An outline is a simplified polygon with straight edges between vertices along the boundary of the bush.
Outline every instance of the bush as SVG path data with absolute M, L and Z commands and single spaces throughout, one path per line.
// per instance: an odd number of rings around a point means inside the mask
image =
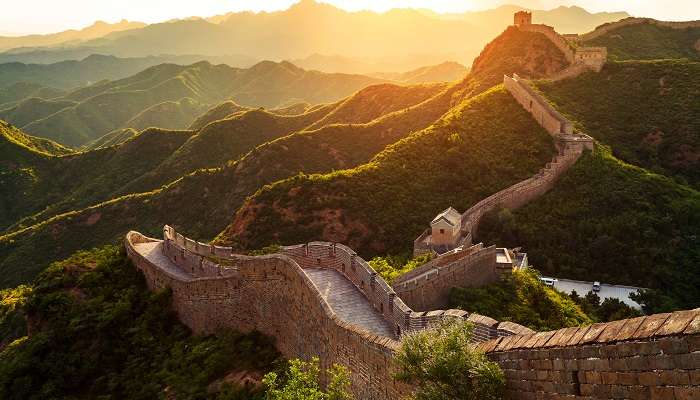
M 502 398 L 505 385 L 505 377 L 499 366 L 495 363 L 488 360 L 483 352 L 477 350 L 470 342 L 474 325 L 465 321 L 446 321 L 429 330 L 420 331 L 405 336 L 396 357 L 398 368 L 396 378 L 404 382 L 415 385 L 417 389 L 413 396 L 414 400 L 494 400 Z
M 453 288 L 450 292 L 450 306 L 485 315 L 501 321 L 510 321 L 521 324 L 538 331 L 559 329 L 565 327 L 578 326 L 592 323 L 592 319 L 582 311 L 580 307 L 565 294 L 559 292 L 545 285 L 539 278 L 539 274 L 536 270 L 528 268 L 524 270 L 514 271 L 509 279 L 479 288 Z
M 326 371 L 329 378 L 329 382 L 325 391 L 321 387 L 319 380 L 320 376 L 319 360 L 316 356 L 309 362 L 297 359 L 289 361 L 289 367 L 281 383 L 276 372 L 270 372 L 264 377 L 263 382 L 267 387 L 267 400 L 349 400 L 353 398 L 349 391 L 350 383 L 348 370 L 343 366 L 336 364 Z

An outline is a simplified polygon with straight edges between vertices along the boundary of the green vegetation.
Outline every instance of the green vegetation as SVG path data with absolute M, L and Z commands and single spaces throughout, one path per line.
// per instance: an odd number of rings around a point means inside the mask
M 505 387 L 505 377 L 499 366 L 487 359 L 484 353 L 475 348 L 471 341 L 473 327 L 471 323 L 463 321 L 453 321 L 443 323 L 430 330 L 421 331 L 404 336 L 399 350 L 396 355 L 396 362 L 398 366 L 397 379 L 416 385 L 416 391 L 411 398 L 418 400 L 494 400 L 502 399 Z
M 640 312 L 630 307 L 620 300 L 613 298 L 607 298 L 601 302 L 599 296 L 593 292 L 589 292 L 582 297 L 574 291 L 569 297 L 580 306 L 582 310 L 596 322 L 606 322 L 630 318 L 640 316 Z
M 473 87 L 467 84 L 458 84 L 415 107 L 392 113 L 366 124 L 342 125 L 330 125 L 311 132 L 296 133 L 258 147 L 237 161 L 216 169 L 199 170 L 161 188 L 136 195 L 127 195 L 77 211 L 70 211 L 47 220 L 33 219 L 34 225 L 0 237 L 0 286 L 14 286 L 32 278 L 52 261 L 67 257 L 77 250 L 120 241 L 131 228 L 156 237 L 161 236 L 163 224 L 170 224 L 189 236 L 204 240 L 211 238 L 225 228 L 229 217 L 243 204 L 244 200 L 262 186 L 294 175 L 301 171 L 324 172 L 365 163 L 385 147 L 415 130 L 420 130 L 432 123 L 448 110 L 452 101 L 468 94 Z M 313 108 L 308 112 L 316 112 L 319 108 Z
M 162 64 L 147 69 L 127 78 L 111 81 L 106 80 L 73 91 L 53 102 L 43 102 L 41 109 L 33 107 L 34 113 L 22 113 L 23 129 L 31 134 L 52 139 L 73 146 L 81 146 L 114 130 L 131 127 L 138 130 L 152 126 L 164 128 L 179 129 L 189 126 L 204 109 L 204 104 L 216 104 L 229 98 L 251 106 L 261 106 L 273 108 L 291 102 L 306 101 L 316 103 L 335 101 L 349 95 L 362 88 L 383 81 L 367 76 L 323 73 L 316 71 L 306 71 L 286 62 L 277 63 L 266 61 L 247 69 L 241 69 L 201 62 L 186 66 Z
M 314 358 L 310 361 L 306 362 L 298 359 L 290 360 L 288 369 L 280 383 L 276 372 L 271 372 L 264 376 L 263 382 L 267 387 L 266 400 L 350 400 L 354 398 L 349 392 L 350 382 L 348 370 L 343 366 L 335 364 L 325 372 L 328 377 L 327 390 L 322 390 L 320 383 L 319 358 Z
M 197 101 L 191 98 L 183 98 L 176 101 L 168 101 L 154 105 L 144 110 L 127 122 L 125 126 L 139 131 L 151 127 L 156 127 L 164 129 L 178 130 L 187 128 L 199 114 L 206 110 L 208 106 Z
M 188 129 L 197 131 L 203 128 L 210 123 L 218 120 L 225 119 L 239 112 L 250 110 L 248 107 L 244 107 L 239 105 L 232 100 L 228 100 L 208 110 L 194 120 Z
M 668 27 L 659 26 L 655 24 L 647 23 L 621 27 L 611 31 L 597 38 L 585 42 L 586 45 L 607 47 L 610 60 L 639 60 L 662 59 L 677 59 L 686 58 L 692 60 L 700 61 L 700 53 L 695 46 L 700 36 L 700 28 L 675 29 Z
M 405 256 L 393 256 L 375 257 L 370 260 L 369 264 L 387 283 L 391 284 L 397 277 L 414 269 L 424 264 L 434 258 L 434 253 L 427 253 L 410 259 Z
M 511 321 L 528 327 L 536 331 L 554 330 L 566 327 L 578 326 L 590 324 L 593 320 L 571 298 L 545 285 L 539 278 L 538 272 L 532 269 L 514 271 L 508 280 L 503 281 L 478 288 L 453 288 L 450 292 L 450 307 L 457 308 L 491 317 L 500 321 Z
M 6 184 L 0 187 L 0 198 L 3 203 L 0 216 L 0 228 L 14 224 L 15 229 L 59 213 L 82 208 L 114 197 L 122 192 L 124 186 L 128 183 L 154 168 L 184 143 L 191 134 L 190 132 L 165 131 L 156 129 L 149 129 L 119 146 L 61 157 L 55 157 L 33 152 L 20 151 L 23 147 L 11 144 L 2 150 L 4 155 L 8 155 L 7 160 L 25 166 L 21 169 L 11 163 L 3 176 Z M 16 134 L 15 137 L 26 137 L 34 143 L 43 143 L 47 140 Z M 34 214 L 33 218 L 19 222 L 23 218 Z M 32 160 L 19 163 L 19 158 Z
M 28 124 L 35 120 L 42 119 L 65 108 L 73 106 L 77 103 L 69 100 L 47 100 L 36 97 L 30 97 L 23 100 L 12 107 L 0 111 L 0 119 L 4 120 L 17 126 L 23 126 Z
M 255 393 L 221 378 L 233 372 L 244 371 L 261 374 L 273 369 L 278 357 L 270 339 L 256 333 L 246 334 L 223 332 L 216 336 L 194 336 L 178 322 L 170 306 L 170 292 L 151 293 L 146 287 L 142 276 L 127 259 L 123 250 L 111 246 L 86 252 L 80 252 L 63 261 L 55 263 L 30 286 L 0 292 L 0 399 L 53 399 L 60 398 L 83 399 L 150 399 L 171 396 L 181 399 L 252 399 L 264 397 L 261 392 Z M 16 326 L 19 318 L 31 333 L 8 330 L 7 326 Z
M 700 284 L 700 193 L 667 178 L 624 163 L 613 157 L 605 147 L 597 147 L 595 152 L 586 154 L 567 172 L 550 192 L 522 208 L 514 211 L 502 210 L 486 215 L 481 221 L 477 235 L 479 241 L 513 247 L 524 246 L 532 263 L 548 275 L 584 280 L 594 280 L 614 284 L 623 284 L 658 289 L 662 295 L 649 310 L 657 312 L 674 309 L 691 309 L 700 306 L 700 295 L 696 289 Z
M 258 248 L 270 243 L 292 244 L 315 240 L 325 240 L 346 243 L 366 257 L 381 254 L 404 254 L 409 252 L 414 239 L 422 232 L 436 212 L 450 205 L 462 210 L 493 193 L 532 175 L 551 159 L 553 152 L 552 140 L 503 88 L 499 87 L 460 104 L 429 128 L 419 131 L 389 147 L 367 164 L 356 168 L 323 175 L 300 175 L 264 188 L 254 195 L 237 214 L 235 220 L 219 238 L 220 242 L 231 243 L 242 248 Z
M 19 102 L 24 99 L 32 97 L 47 99 L 49 99 L 61 96 L 64 92 L 58 89 L 43 86 L 39 84 L 35 83 L 20 81 L 7 86 L 0 85 L 0 109 L 4 109 L 15 106 Z M 0 69 L 4 68 L 0 64 Z
M 126 128 L 122 129 L 118 129 L 108 133 L 94 140 L 87 143 L 81 147 L 82 150 L 87 151 L 100 149 L 109 147 L 123 143 L 139 134 L 139 132 L 131 128 Z
M 539 82 L 538 87 L 548 98 L 582 130 L 605 144 L 612 146 L 613 154 L 624 161 L 647 168 L 655 172 L 676 178 L 681 183 L 687 182 L 696 188 L 700 189 L 700 63 L 674 60 L 663 61 L 608 63 L 600 73 L 588 73 L 577 78 L 554 83 Z

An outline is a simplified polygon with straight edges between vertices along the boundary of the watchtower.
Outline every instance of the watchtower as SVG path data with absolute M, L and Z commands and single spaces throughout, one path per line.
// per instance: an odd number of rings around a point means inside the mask
M 532 23 L 532 16 L 531 12 L 523 11 L 519 11 L 514 14 L 514 25 L 520 27 L 518 26 L 531 25 Z

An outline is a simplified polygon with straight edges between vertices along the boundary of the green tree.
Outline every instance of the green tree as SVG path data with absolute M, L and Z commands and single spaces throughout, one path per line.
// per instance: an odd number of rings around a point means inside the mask
M 321 388 L 320 377 L 319 359 L 315 357 L 310 361 L 295 359 L 289 361 L 289 366 L 282 383 L 275 372 L 271 372 L 265 375 L 263 382 L 267 388 L 266 400 L 349 400 L 353 398 L 349 391 L 350 382 L 348 369 L 335 363 L 327 372 L 329 382 L 325 391 Z
M 404 382 L 415 385 L 417 389 L 413 396 L 414 400 L 477 400 L 502 399 L 505 382 L 504 374 L 497 364 L 488 360 L 483 352 L 476 349 L 470 341 L 474 325 L 465 321 L 446 321 L 431 329 L 406 335 L 396 356 L 398 370 L 395 377 Z

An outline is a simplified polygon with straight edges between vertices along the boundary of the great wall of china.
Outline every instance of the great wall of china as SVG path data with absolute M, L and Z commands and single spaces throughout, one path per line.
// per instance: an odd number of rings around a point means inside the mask
M 152 239 L 135 232 L 128 233 L 124 241 L 128 256 L 143 273 L 151 290 L 171 288 L 173 307 L 181 321 L 198 333 L 211 333 L 225 327 L 245 331 L 256 330 L 276 338 L 276 346 L 285 357 L 319 357 L 324 368 L 335 362 L 345 364 L 351 372 L 352 391 L 357 399 L 399 399 L 411 389 L 393 379 L 393 356 L 404 334 L 427 328 L 436 321 L 447 318 L 463 318 L 475 325 L 474 341 L 506 372 L 508 398 L 525 400 L 538 398 L 569 399 L 638 398 L 682 399 L 700 399 L 700 310 L 675 312 L 549 332 L 535 332 L 523 326 L 457 310 L 433 310 L 446 305 L 446 294 L 453 286 L 478 286 L 498 280 L 508 270 L 498 263 L 496 246 L 471 245 L 472 239 L 482 215 L 497 207 L 519 207 L 551 189 L 555 182 L 594 143 L 590 137 L 574 134 L 572 125 L 525 81 L 515 76 L 503 78 L 505 87 L 557 141 L 558 155 L 536 175 L 484 199 L 462 214 L 463 246 L 399 277 L 392 288 L 353 250 L 341 244 L 320 242 L 284 247 L 276 254 L 253 257 L 234 254 L 231 248 L 204 244 L 182 236 L 169 226 L 164 227 L 163 240 Z

